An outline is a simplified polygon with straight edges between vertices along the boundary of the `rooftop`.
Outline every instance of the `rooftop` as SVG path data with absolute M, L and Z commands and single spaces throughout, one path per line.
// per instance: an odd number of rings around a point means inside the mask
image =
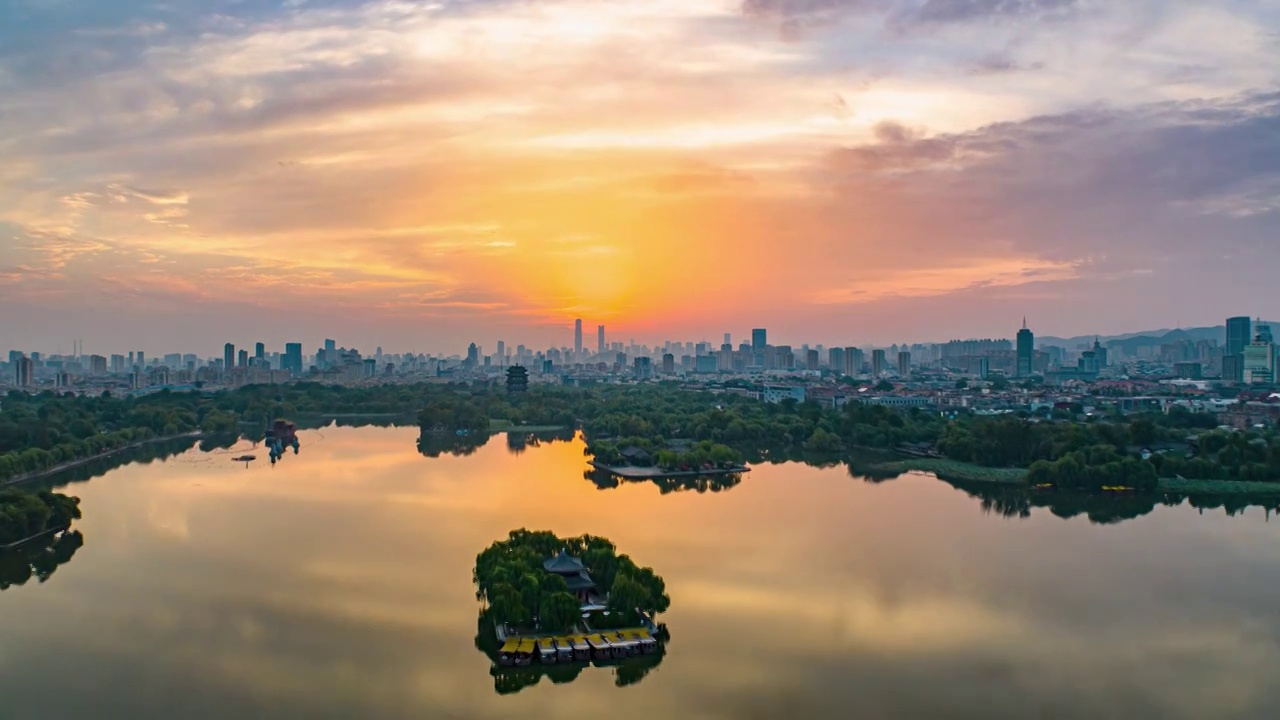
M 581 573 L 585 574 L 585 567 L 582 562 L 578 558 L 568 554 L 566 550 L 562 549 L 559 554 L 554 557 L 544 561 L 543 566 L 546 571 L 558 574 L 576 574 Z

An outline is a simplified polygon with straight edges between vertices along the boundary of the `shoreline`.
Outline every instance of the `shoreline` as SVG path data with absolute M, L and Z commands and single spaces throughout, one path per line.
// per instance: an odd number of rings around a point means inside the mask
M 664 471 L 657 467 L 617 466 L 609 466 L 591 459 L 588 463 L 595 468 L 626 479 L 653 479 L 683 477 L 698 477 L 739 474 L 750 472 L 751 468 L 744 466 L 726 469 L 675 471 Z
M 943 480 L 949 477 L 962 481 L 1031 488 L 1026 482 L 1027 469 L 1018 468 L 990 468 L 946 459 L 909 457 L 902 459 L 871 464 L 859 469 L 871 472 L 917 472 L 930 473 Z M 1203 480 L 1180 478 L 1159 478 L 1155 492 L 1194 495 L 1280 495 L 1280 482 L 1250 482 L 1235 480 Z
M 202 431 L 198 430 L 180 434 L 153 438 L 135 442 L 131 444 L 86 457 L 68 461 L 40 470 L 14 476 L 0 482 L 0 487 L 20 484 L 39 479 L 123 452 L 151 444 L 187 438 L 195 439 L 205 435 Z

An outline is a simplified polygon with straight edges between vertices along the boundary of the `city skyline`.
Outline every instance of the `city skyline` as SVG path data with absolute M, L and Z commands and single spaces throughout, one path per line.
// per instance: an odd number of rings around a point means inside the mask
M 666 345 L 704 345 L 710 354 L 724 347 L 710 337 L 661 337 L 652 340 L 605 334 L 605 326 L 597 325 L 596 344 L 588 345 L 579 330 L 589 319 L 577 318 L 561 333 L 562 337 L 545 345 L 504 338 L 487 341 L 473 339 L 458 347 L 440 350 L 388 346 L 378 343 L 364 348 L 330 336 L 313 342 L 292 340 L 278 344 L 236 335 L 236 340 L 224 342 L 225 338 L 210 338 L 207 342 L 213 350 L 207 353 L 193 352 L 192 348 L 164 348 L 157 350 L 104 347 L 85 349 L 80 339 L 69 340 L 71 352 L 27 347 L 0 348 L 0 354 L 36 352 L 46 356 L 77 357 L 133 355 L 135 351 L 153 359 L 166 355 L 196 356 L 202 361 L 220 361 L 223 365 L 238 352 L 246 352 L 249 359 L 272 355 L 284 357 L 292 350 L 299 356 L 336 351 L 340 349 L 357 350 L 368 356 L 413 354 L 440 357 L 466 358 L 472 346 L 484 357 L 501 355 L 487 351 L 505 348 L 507 357 L 514 353 L 517 347 L 536 353 L 552 350 L 569 351 L 584 357 L 610 352 L 613 347 L 647 347 L 656 353 Z M 743 346 L 757 350 L 768 347 L 820 348 L 842 350 L 846 348 L 880 349 L 939 346 L 955 343 L 1009 342 L 1011 348 L 1026 332 L 1033 349 L 1054 346 L 1069 350 L 1086 348 L 1097 340 L 1143 336 L 1149 337 L 1180 330 L 1217 331 L 1224 336 L 1215 340 L 1227 354 L 1239 354 L 1254 339 L 1255 329 L 1264 328 L 1270 343 L 1270 325 L 1276 323 L 1261 316 L 1232 316 L 1217 324 L 1198 327 L 1153 328 L 1110 336 L 1092 333 L 1068 337 L 1051 333 L 1032 332 L 1026 317 L 1015 331 L 983 337 L 954 337 L 943 339 L 904 338 L 890 343 L 868 343 L 850 339 L 827 341 L 778 339 L 777 334 L 767 328 L 747 328 L 740 335 L 732 332 L 716 333 L 726 338 L 736 335 L 740 341 L 728 344 L 735 350 Z M 1247 321 L 1247 333 L 1239 328 L 1242 321 Z
M 0 24 L 0 82 L 8 109 L 0 123 L 0 324 L 17 347 L 104 347 L 199 346 L 231 336 L 280 346 L 299 337 L 341 336 L 357 347 L 453 348 L 500 339 L 559 345 L 564 325 L 584 316 L 626 338 L 707 337 L 762 325 L 796 338 L 886 345 L 906 339 L 1003 336 L 1018 316 L 1056 335 L 1113 334 L 1154 327 L 1214 325 L 1243 307 L 1264 315 L 1280 304 L 1280 82 L 1273 6 L 1235 2 L 1095 3 L 1078 0 L 983 2 L 812 0 L 488 0 L 411 3 L 376 0 L 114 2 L 22 0 Z

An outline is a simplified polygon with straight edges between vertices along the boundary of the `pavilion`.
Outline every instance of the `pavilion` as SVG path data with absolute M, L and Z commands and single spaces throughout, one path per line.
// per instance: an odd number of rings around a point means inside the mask
M 570 593 L 574 595 L 584 605 L 591 603 L 592 591 L 596 590 L 596 585 L 589 575 L 585 567 L 579 558 L 568 554 L 563 548 L 560 553 L 555 556 L 544 561 L 543 566 L 546 571 L 560 576 L 564 579 Z

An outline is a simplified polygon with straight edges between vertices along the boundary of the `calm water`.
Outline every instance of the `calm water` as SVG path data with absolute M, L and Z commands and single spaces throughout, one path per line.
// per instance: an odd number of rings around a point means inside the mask
M 232 463 L 236 451 L 188 452 L 163 462 L 129 466 L 63 489 L 82 498 L 84 546 L 48 579 L 0 591 L 0 718 L 44 720 L 59 718 L 697 718 L 1275 718 L 1280 704 L 1280 528 L 1256 508 L 1235 517 L 1181 506 L 1110 526 L 1057 518 L 1042 508 L 1019 520 L 983 512 L 978 501 L 935 479 L 913 475 L 877 485 L 850 477 L 847 471 L 794 465 L 762 466 L 727 491 L 666 493 L 645 482 L 603 490 L 583 479 L 582 444 L 564 441 L 514 453 L 500 435 L 468 457 L 425 458 L 416 450 L 416 429 L 330 428 L 301 434 L 302 450 L 276 465 Z M 470 573 L 476 552 L 518 526 L 603 535 L 665 577 L 673 607 L 663 618 L 673 634 L 664 661 L 637 684 L 619 688 L 610 669 L 586 668 L 570 683 L 542 681 L 515 694 L 496 694 L 489 659 L 474 647 L 477 608 Z

